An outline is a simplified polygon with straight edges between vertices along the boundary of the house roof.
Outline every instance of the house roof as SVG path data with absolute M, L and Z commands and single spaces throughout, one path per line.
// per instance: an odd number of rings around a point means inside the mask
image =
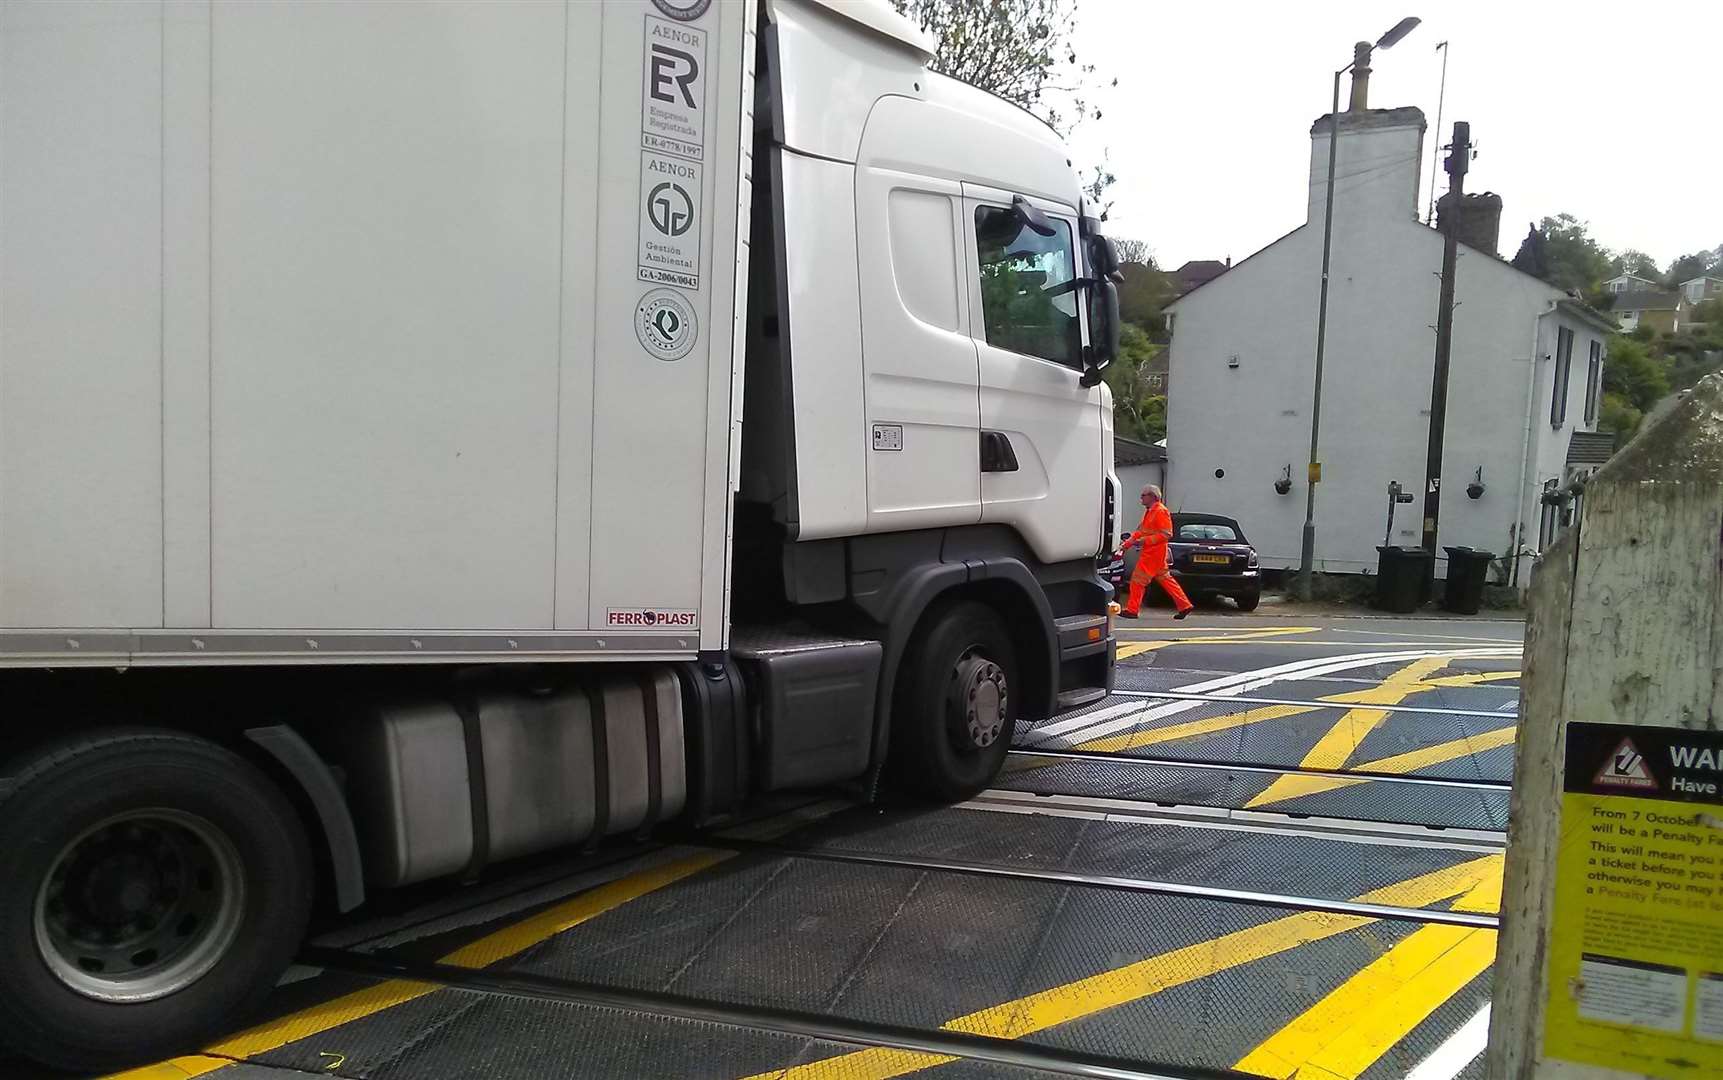
M 1176 291 L 1180 295 L 1203 285 L 1224 273 L 1230 268 L 1227 263 L 1217 260 L 1192 260 L 1181 265 L 1172 275 Z
M 1649 285 L 1656 285 L 1656 280 L 1631 273 L 1621 273 L 1607 280 L 1611 281 L 1630 280 L 1644 282 Z
M 1167 453 L 1164 447 L 1147 444 L 1121 436 L 1114 435 L 1115 467 L 1137 466 L 1163 462 L 1167 461 Z
M 1294 235 L 1308 226 L 1308 222 L 1299 225 L 1227 269 L 1235 269 L 1252 259 L 1260 255 Z M 1217 275 L 1181 294 L 1172 301 L 1164 306 L 1163 311 L 1170 311 L 1190 295 L 1223 275 Z
M 1680 287 L 1684 287 L 1695 282 L 1706 281 L 1714 281 L 1723 284 L 1723 279 L 1715 275 L 1706 274 L 1693 277 L 1679 283 Z
M 1615 451 L 1616 435 L 1611 432 L 1594 432 L 1574 431 L 1571 435 L 1565 463 L 1569 467 L 1603 465 Z
M 1555 286 L 1519 267 L 1498 253 L 1476 248 L 1460 239 L 1459 247 L 1471 253 L 1483 255 L 1512 270 L 1542 283 L 1553 292 L 1559 292 Z M 1591 308 L 1570 298 L 1563 301 L 1563 306 L 1582 318 L 1587 318 L 1586 313 L 1590 313 L 1590 320 L 1611 331 L 1620 329 L 1605 316 Z M 1309 226 L 1307 222 L 1294 228 L 1237 263 L 1229 269 L 1236 269 Z M 1170 311 L 1190 295 L 1210 283 L 1206 281 L 1166 304 L 1163 310 Z M 1430 232 L 1440 235 L 1440 230 L 1424 224 Z
M 1567 314 L 1591 325 L 1595 328 L 1611 333 L 1620 331 L 1621 327 L 1614 319 L 1579 300 L 1569 297 L 1558 302 L 1558 308 Z
M 1683 299 L 1678 291 L 1648 290 L 1611 294 L 1611 311 L 1653 311 L 1676 310 Z

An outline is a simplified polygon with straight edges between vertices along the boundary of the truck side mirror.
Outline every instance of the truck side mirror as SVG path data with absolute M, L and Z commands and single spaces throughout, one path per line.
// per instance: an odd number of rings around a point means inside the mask
M 1091 237 L 1090 248 L 1090 258 L 1093 275 L 1098 278 L 1105 278 L 1116 282 L 1121 280 L 1121 265 L 1115 242 L 1111 238 L 1097 234 Z
M 1021 195 L 1013 195 L 1012 210 L 1017 221 L 1042 237 L 1053 237 L 1057 230 L 1055 225 L 1051 222 L 1035 207 Z
M 1110 278 L 1102 277 L 1092 282 L 1089 294 L 1091 343 L 1088 349 L 1080 385 L 1088 389 L 1101 381 L 1103 372 L 1118 355 L 1120 340 L 1120 318 L 1117 286 Z

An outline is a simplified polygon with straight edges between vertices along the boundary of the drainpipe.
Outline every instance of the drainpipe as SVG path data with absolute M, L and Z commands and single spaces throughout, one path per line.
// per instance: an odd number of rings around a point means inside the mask
M 1528 474 L 1531 466 L 1532 435 L 1536 409 L 1536 383 L 1542 320 L 1557 310 L 1560 300 L 1550 300 L 1547 308 L 1534 317 L 1526 385 L 1526 416 L 1523 434 L 1517 521 L 1515 526 L 1514 545 L 1510 575 L 1510 587 L 1517 587 L 1523 553 L 1527 548 L 1524 539 L 1527 530 L 1528 510 L 1528 496 L 1532 481 Z

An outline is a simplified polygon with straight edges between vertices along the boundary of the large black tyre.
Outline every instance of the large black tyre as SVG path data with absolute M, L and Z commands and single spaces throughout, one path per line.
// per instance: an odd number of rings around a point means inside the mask
M 206 740 L 170 732 L 130 730 L 94 733 L 42 748 L 0 770 L 0 847 L 8 863 L 0 888 L 0 1039 L 11 1051 L 55 1067 L 83 1071 L 106 1070 L 188 1050 L 257 1006 L 287 966 L 303 937 L 312 902 L 313 867 L 304 831 L 291 805 L 267 777 L 241 757 Z
M 1258 608 L 1261 598 L 1260 591 L 1235 595 L 1234 600 L 1240 612 L 1252 612 Z
M 896 786 L 912 794 L 939 802 L 953 802 L 971 797 L 990 785 L 1001 769 L 1013 735 L 1021 689 L 1015 651 L 997 613 L 977 602 L 960 602 L 930 613 L 909 643 L 896 684 L 890 736 L 890 776 Z

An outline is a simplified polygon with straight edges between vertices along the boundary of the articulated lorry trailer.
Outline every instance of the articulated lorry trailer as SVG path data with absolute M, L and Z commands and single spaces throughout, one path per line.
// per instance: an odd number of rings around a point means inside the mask
M 14 1054 L 76 1070 L 115 1066 L 189 1048 L 255 1008 L 296 953 L 313 911 L 348 912 L 378 893 L 433 879 L 471 880 L 492 863 L 674 822 L 698 828 L 769 792 L 850 784 L 869 796 L 883 783 L 943 801 L 979 791 L 999 770 L 1015 725 L 1100 698 L 1113 679 L 1110 598 L 1093 560 L 1114 541 L 1110 400 L 1099 376 L 1117 347 L 1116 262 L 1057 135 L 1015 106 L 932 72 L 926 37 L 881 0 L 656 0 L 549 3 L 19 3 L 0 7 L 0 845 L 0 1042 Z

